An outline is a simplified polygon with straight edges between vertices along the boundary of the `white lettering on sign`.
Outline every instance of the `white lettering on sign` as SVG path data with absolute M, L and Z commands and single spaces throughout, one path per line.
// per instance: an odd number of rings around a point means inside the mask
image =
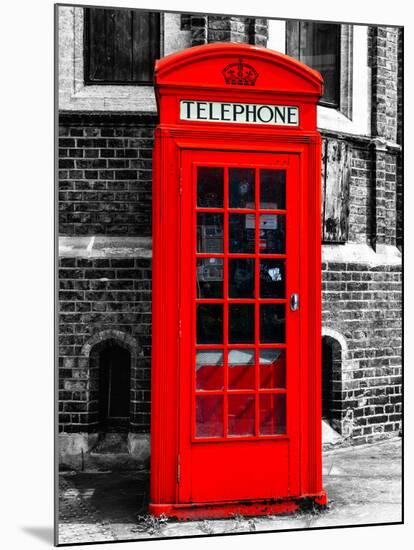
M 180 120 L 187 120 L 232 123 L 265 124 L 271 125 L 294 126 L 299 126 L 299 110 L 297 106 L 235 103 L 216 102 L 189 100 L 180 100 Z

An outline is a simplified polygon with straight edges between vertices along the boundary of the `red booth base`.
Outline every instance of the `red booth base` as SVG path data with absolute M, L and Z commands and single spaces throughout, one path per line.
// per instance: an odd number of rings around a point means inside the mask
M 163 514 L 168 517 L 180 520 L 191 520 L 228 518 L 238 514 L 245 516 L 260 516 L 292 513 L 305 507 L 308 507 L 313 504 L 322 508 L 327 505 L 327 496 L 325 491 L 315 495 L 307 495 L 299 498 L 274 500 L 237 501 L 214 503 L 169 504 L 149 504 L 149 513 L 157 517 Z

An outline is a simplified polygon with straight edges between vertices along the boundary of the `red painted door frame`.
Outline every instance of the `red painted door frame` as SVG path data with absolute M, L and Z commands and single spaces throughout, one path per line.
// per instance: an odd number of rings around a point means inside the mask
M 153 226 L 153 336 L 151 434 L 151 495 L 150 512 L 156 515 L 163 513 L 179 518 L 222 517 L 238 512 L 249 515 L 279 512 L 296 509 L 302 498 L 312 498 L 321 505 L 327 500 L 322 488 L 321 461 L 320 348 L 321 344 L 320 269 L 320 136 L 316 129 L 316 103 L 322 91 L 320 75 L 296 61 L 268 50 L 241 45 L 215 44 L 184 51 L 158 62 L 156 69 L 157 97 L 160 115 L 154 151 Z M 288 244 L 287 262 L 296 268 L 287 276 L 286 305 L 291 293 L 299 293 L 300 309 L 287 314 L 287 434 L 262 437 L 256 424 L 254 435 L 234 439 L 196 440 L 194 431 L 195 279 L 195 235 L 194 170 L 197 163 L 228 167 L 242 164 L 257 168 L 285 166 L 289 183 L 286 213 L 288 239 L 297 244 Z M 182 98 L 278 105 L 296 105 L 299 112 L 299 124 L 296 128 L 180 120 L 180 102 Z M 244 86 L 226 87 L 217 82 L 229 60 L 241 58 L 256 68 L 263 82 L 254 88 Z M 251 461 L 251 466 L 232 467 L 238 454 Z M 271 463 L 283 464 L 282 480 L 272 473 Z M 255 212 L 255 232 L 260 233 L 259 212 Z M 283 83 L 280 90 L 273 87 L 278 75 Z M 260 465 L 264 460 L 267 464 L 261 476 Z M 260 395 L 256 374 L 255 394 Z M 260 249 L 260 242 L 256 242 L 256 254 Z
M 181 306 L 180 387 L 180 459 L 181 477 L 179 487 L 179 503 L 227 501 L 295 496 L 299 495 L 299 395 L 299 311 L 291 311 L 286 297 L 299 292 L 299 169 L 298 155 L 291 154 L 182 150 L 181 237 L 182 262 L 180 302 Z M 223 299 L 196 299 L 195 264 L 196 211 L 209 213 L 214 212 L 212 208 L 196 208 L 196 187 L 197 167 L 219 166 L 224 168 L 224 207 L 228 208 L 228 168 L 255 168 L 255 205 L 260 203 L 259 169 L 277 169 L 286 173 L 286 208 L 282 210 L 264 210 L 268 216 L 275 214 L 286 218 L 286 253 L 274 254 L 260 254 L 258 212 L 249 214 L 256 216 L 255 231 L 256 250 L 254 255 L 247 256 L 255 261 L 255 298 L 246 301 L 255 307 L 255 343 L 241 344 L 230 344 L 230 349 L 265 350 L 279 349 L 286 353 L 287 387 L 275 390 L 259 389 L 259 366 L 256 358 L 256 393 L 249 389 L 230 390 L 230 395 L 225 392 L 197 391 L 199 400 L 215 394 L 224 400 L 224 406 L 227 411 L 229 398 L 255 398 L 255 435 L 212 437 L 197 437 L 195 425 L 195 378 L 196 304 L 227 303 L 233 304 L 246 303 L 245 298 L 230 298 L 225 291 Z M 286 343 L 272 344 L 259 344 L 259 303 L 266 305 L 271 303 L 285 306 L 286 324 Z M 258 299 L 260 263 L 270 258 L 286 261 L 286 286 L 283 299 Z M 259 404 L 267 396 L 279 395 L 287 399 L 287 432 L 280 435 L 260 435 L 259 424 L 260 417 Z M 200 258 L 222 258 L 224 262 L 224 281 L 228 280 L 228 216 L 224 216 L 224 254 L 196 254 Z M 224 341 L 228 342 L 228 309 L 224 308 Z M 213 344 L 197 345 L 198 350 L 225 349 Z M 245 253 L 231 253 L 230 260 L 247 258 Z M 243 216 L 246 210 L 232 208 L 230 212 Z M 224 417 L 224 432 L 227 431 L 228 412 Z M 214 472 L 213 476 L 205 475 L 209 468 Z

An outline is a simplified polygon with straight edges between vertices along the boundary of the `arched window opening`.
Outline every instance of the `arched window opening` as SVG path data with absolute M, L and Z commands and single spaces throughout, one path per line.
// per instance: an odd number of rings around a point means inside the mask
M 339 341 L 329 336 L 322 337 L 322 416 L 324 420 L 328 421 L 330 425 L 335 425 L 337 420 L 341 418 L 341 392 L 342 388 L 341 379 L 342 355 L 342 349 Z
M 106 432 L 115 431 L 125 431 L 129 428 L 130 412 L 130 387 L 131 365 L 131 355 L 129 351 L 119 345 L 113 340 L 108 340 L 99 352 L 99 418 L 101 429 Z

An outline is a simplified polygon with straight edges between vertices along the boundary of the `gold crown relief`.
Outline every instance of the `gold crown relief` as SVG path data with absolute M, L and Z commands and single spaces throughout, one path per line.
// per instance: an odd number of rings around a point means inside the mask
M 257 78 L 260 74 L 250 64 L 244 63 L 242 58 L 239 58 L 239 60 L 226 66 L 222 71 L 226 84 L 235 85 L 254 86 Z

